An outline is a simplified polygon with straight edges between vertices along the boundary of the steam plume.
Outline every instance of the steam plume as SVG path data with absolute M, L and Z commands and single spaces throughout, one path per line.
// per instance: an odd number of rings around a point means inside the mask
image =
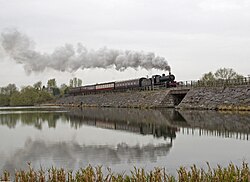
M 109 49 L 105 47 L 98 50 L 89 50 L 81 44 L 79 42 L 75 47 L 70 44 L 65 44 L 64 46 L 56 48 L 53 53 L 49 54 L 43 53 L 38 52 L 34 50 L 33 42 L 25 35 L 16 30 L 9 30 L 1 33 L 0 42 L 0 49 L 3 55 L 7 55 L 11 58 L 15 60 L 19 64 L 23 64 L 25 70 L 28 74 L 32 72 L 43 72 L 47 68 L 51 68 L 60 71 L 74 72 L 79 69 L 92 68 L 106 68 L 115 67 L 116 70 L 122 71 L 130 67 L 135 69 L 139 67 L 144 68 L 148 70 L 153 68 L 163 70 L 170 70 L 170 67 L 164 57 L 155 56 L 155 54 L 150 52 L 146 53 L 142 51 L 129 51 L 131 50 L 124 51 L 112 49 Z

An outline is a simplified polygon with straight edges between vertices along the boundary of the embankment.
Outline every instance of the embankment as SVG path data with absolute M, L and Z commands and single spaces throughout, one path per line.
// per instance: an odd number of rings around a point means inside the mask
M 89 95 L 73 96 L 66 97 L 58 99 L 56 102 L 57 105 L 83 106 L 94 107 L 114 107 L 137 108 L 146 108 L 175 107 L 179 109 L 187 109 L 210 110 L 227 110 L 246 111 L 250 111 L 250 85 L 240 85 L 242 86 L 214 87 L 201 87 L 193 88 L 183 93 L 187 88 L 175 88 L 163 90 L 149 91 L 132 91 L 122 92 L 106 93 Z
M 132 91 L 124 92 L 108 93 L 96 94 L 92 95 L 70 96 L 58 99 L 55 104 L 62 105 L 66 105 L 79 106 L 79 105 L 91 107 L 115 107 L 136 108 L 146 108 L 167 107 L 174 107 L 174 102 L 172 97 L 168 94 L 170 90 L 160 90 L 156 91 Z
M 211 87 L 195 88 L 190 90 L 182 101 L 178 106 L 177 108 L 184 109 L 198 109 L 202 110 L 206 109 L 213 110 L 233 110 L 246 111 L 244 110 L 250 111 L 250 86 L 248 85 L 241 86 L 221 87 Z

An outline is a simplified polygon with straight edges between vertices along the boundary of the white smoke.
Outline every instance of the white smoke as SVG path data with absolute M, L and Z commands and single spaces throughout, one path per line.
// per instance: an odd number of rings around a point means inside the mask
M 170 67 L 164 57 L 155 56 L 155 54 L 150 52 L 146 53 L 142 51 L 129 51 L 131 50 L 124 51 L 112 49 L 109 49 L 105 47 L 98 50 L 89 50 L 81 44 L 79 42 L 75 47 L 70 44 L 65 44 L 64 46 L 56 48 L 52 54 L 41 53 L 34 50 L 34 43 L 25 35 L 14 29 L 8 30 L 1 33 L 0 42 L 0 55 L 6 55 L 15 60 L 19 64 L 23 64 L 25 70 L 28 74 L 32 72 L 43 72 L 47 68 L 51 68 L 55 70 L 61 71 L 74 72 L 79 69 L 92 68 L 106 68 L 115 67 L 116 70 L 122 71 L 130 67 L 135 69 L 140 67 L 148 70 L 153 68 L 163 70 L 169 70 L 170 72 Z

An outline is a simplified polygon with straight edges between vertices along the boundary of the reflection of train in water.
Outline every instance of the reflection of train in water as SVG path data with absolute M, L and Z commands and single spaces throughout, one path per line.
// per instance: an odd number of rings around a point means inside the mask
M 172 127 L 167 125 L 169 124 L 166 123 L 149 122 L 142 121 L 142 117 L 141 119 L 139 115 L 139 118 L 135 116 L 135 120 L 130 120 L 132 119 L 124 117 L 124 119 L 123 119 L 119 117 L 117 119 L 116 113 L 112 114 L 107 110 L 99 110 L 98 114 L 97 115 L 93 115 L 92 110 L 97 111 L 95 109 L 87 108 L 86 108 L 82 110 L 75 109 L 68 112 L 67 113 L 70 119 L 72 126 L 78 127 L 82 125 L 83 124 L 94 126 L 100 128 L 101 128 L 124 131 L 145 135 L 152 135 L 157 138 L 172 139 L 176 138 L 176 132 L 178 131 L 177 127 Z M 132 118 L 136 112 L 132 112 L 135 110 L 129 110 L 132 115 Z M 121 111 L 118 108 L 117 112 Z M 126 110 L 123 112 L 127 113 Z
M 153 87 L 157 86 L 162 87 L 175 87 L 177 86 L 177 82 L 175 81 L 175 77 L 170 71 L 168 75 L 163 74 L 161 75 L 154 75 L 150 78 L 141 77 L 141 78 L 134 79 L 122 81 L 109 82 L 91 85 L 87 85 L 79 87 L 77 87 L 69 89 L 69 94 L 72 95 L 86 94 L 97 93 L 104 91 L 118 91 L 130 89 L 150 90 L 154 88 Z
M 93 124 L 97 127 L 109 129 L 119 130 L 123 131 L 127 131 L 144 135 L 152 135 L 157 138 L 163 137 L 164 139 L 169 138 L 171 139 L 176 138 L 176 132 L 178 129 L 174 127 L 162 126 L 158 126 L 154 123 L 137 123 L 131 124 L 120 122 L 114 122 L 97 120 Z

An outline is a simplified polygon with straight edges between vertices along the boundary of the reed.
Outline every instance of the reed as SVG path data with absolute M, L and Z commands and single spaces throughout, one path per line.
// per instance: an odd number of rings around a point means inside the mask
M 40 170 L 34 170 L 28 163 L 29 168 L 27 171 L 21 170 L 15 172 L 13 179 L 11 179 L 11 174 L 5 170 L 1 176 L 0 182 L 1 181 L 32 182 L 46 182 L 44 181 L 53 182 L 155 182 L 153 181 L 160 182 L 218 182 L 222 181 L 239 182 L 246 182 L 250 181 L 250 171 L 247 163 L 243 162 L 241 167 L 239 167 L 231 163 L 226 167 L 222 167 L 219 165 L 215 168 L 212 169 L 208 162 L 207 165 L 208 169 L 206 170 L 199 168 L 194 165 L 189 168 L 181 167 L 177 170 L 177 177 L 168 174 L 164 168 L 154 168 L 152 171 L 146 172 L 143 168 L 139 169 L 135 167 L 129 174 L 121 173 L 113 173 L 111 169 L 107 168 L 107 172 L 104 176 L 102 166 L 93 167 L 90 165 L 85 168 L 82 168 L 75 172 L 71 171 L 67 171 L 62 168 L 55 168 L 53 167 L 45 171 L 41 168 Z

